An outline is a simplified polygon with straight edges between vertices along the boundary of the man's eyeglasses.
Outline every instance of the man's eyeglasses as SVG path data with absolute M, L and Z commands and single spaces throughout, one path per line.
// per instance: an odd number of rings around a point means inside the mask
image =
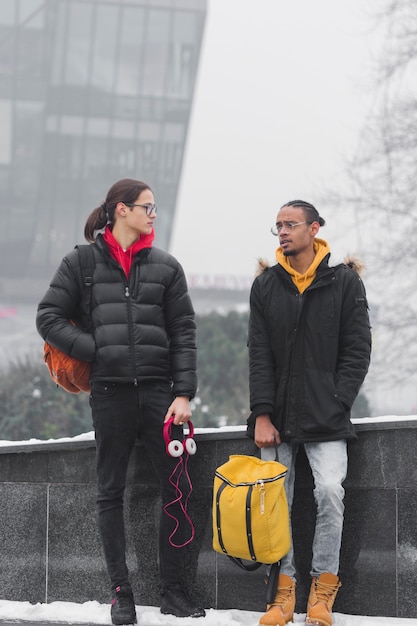
M 283 227 L 286 230 L 291 232 L 294 228 L 300 225 L 308 223 L 305 221 L 300 222 L 296 223 L 291 221 L 285 221 L 283 222 L 278 222 L 274 225 L 276 226 L 271 227 L 271 232 L 274 236 L 278 236 L 278 234 L 282 231 Z
M 140 207 L 144 208 L 148 217 L 152 215 L 152 213 L 158 214 L 157 213 L 157 206 L 154 204 L 149 203 L 145 204 L 133 203 L 123 203 L 127 206 L 132 207 L 132 208 L 137 206 Z

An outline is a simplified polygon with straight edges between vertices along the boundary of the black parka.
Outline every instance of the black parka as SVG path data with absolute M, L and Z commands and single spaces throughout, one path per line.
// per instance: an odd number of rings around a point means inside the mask
M 255 280 L 251 288 L 248 346 L 249 350 L 251 415 L 248 420 L 248 435 L 253 437 L 255 420 L 258 415 L 269 414 L 283 441 L 314 442 L 356 438 L 350 418 L 350 410 L 368 370 L 371 350 L 371 335 L 365 289 L 359 276 L 349 265 L 343 264 L 330 268 L 327 255 L 318 267 L 315 279 L 303 293 L 299 292 L 288 273 L 280 264 L 265 269 Z
M 138 384 L 153 381 L 168 381 L 172 383 L 174 396 L 194 397 L 197 383 L 196 370 L 196 336 L 195 316 L 182 267 L 173 256 L 157 248 L 146 248 L 137 253 L 134 257 L 128 280 L 120 266 L 111 256 L 102 236 L 98 235 L 96 242 L 92 244 L 95 260 L 91 298 L 91 332 L 85 332 L 67 322 L 77 316 L 83 292 L 81 271 L 79 266 L 77 249 L 73 250 L 63 259 L 38 307 L 36 323 L 38 331 L 44 339 L 71 356 L 91 362 L 91 380 Z

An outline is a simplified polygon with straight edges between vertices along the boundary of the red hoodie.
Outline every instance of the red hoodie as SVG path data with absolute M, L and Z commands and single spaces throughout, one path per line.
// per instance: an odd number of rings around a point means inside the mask
M 103 238 L 109 249 L 111 255 L 120 265 L 128 278 L 132 264 L 134 255 L 136 255 L 142 249 L 151 247 L 154 239 L 154 229 L 149 235 L 141 235 L 138 241 L 134 243 L 126 250 L 123 249 L 114 237 L 110 228 L 107 224 L 103 237 Z

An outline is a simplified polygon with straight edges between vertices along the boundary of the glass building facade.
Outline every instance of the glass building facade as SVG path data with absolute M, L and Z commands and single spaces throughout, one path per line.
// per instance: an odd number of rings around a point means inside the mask
M 90 212 L 101 203 L 112 183 L 126 177 L 144 180 L 154 189 L 159 209 L 155 244 L 168 250 L 206 13 L 206 0 L 0 0 L 0 275 L 19 278 L 49 277 L 63 256 L 77 243 L 82 243 L 85 220 Z

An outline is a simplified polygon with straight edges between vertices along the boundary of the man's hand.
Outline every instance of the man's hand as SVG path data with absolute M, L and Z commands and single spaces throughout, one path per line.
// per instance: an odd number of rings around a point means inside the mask
M 259 415 L 256 419 L 254 437 L 255 443 L 258 448 L 271 447 L 275 445 L 275 444 L 279 445 L 281 442 L 279 431 L 277 430 L 271 422 L 270 415 L 265 414 Z
M 180 425 L 184 424 L 190 420 L 192 414 L 191 411 L 189 398 L 185 396 L 177 396 L 174 400 L 168 409 L 164 419 L 164 423 L 168 421 L 172 417 L 174 417 L 174 425 Z

